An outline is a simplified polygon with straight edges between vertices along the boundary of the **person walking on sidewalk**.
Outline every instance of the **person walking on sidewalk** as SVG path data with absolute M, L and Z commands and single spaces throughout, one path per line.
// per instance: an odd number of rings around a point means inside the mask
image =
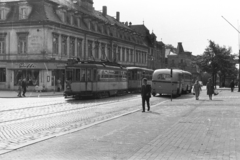
M 57 81 L 57 91 L 60 92 L 61 90 L 61 82 L 60 77 Z
M 22 88 L 22 80 L 21 77 L 18 81 L 18 97 L 23 97 L 21 96 Z
M 145 112 L 145 100 L 147 103 L 148 111 L 150 111 L 150 106 L 149 102 L 151 95 L 151 85 L 147 85 L 147 80 L 145 77 L 143 80 L 143 84 L 141 90 L 142 104 L 142 112 Z
M 23 92 L 22 96 L 25 97 L 25 94 L 27 90 L 27 85 L 26 78 L 23 78 L 22 84 L 22 88 Z
M 198 80 L 197 79 L 194 85 L 194 88 L 196 100 L 199 100 L 200 91 L 202 90 L 201 87 L 201 86 Z
M 209 78 L 206 86 L 207 90 L 207 95 L 209 95 L 209 99 L 212 100 L 212 96 L 214 93 L 214 87 L 212 81 L 212 80 L 213 79 Z
M 231 92 L 235 91 L 234 90 L 235 84 L 233 79 L 230 84 Z

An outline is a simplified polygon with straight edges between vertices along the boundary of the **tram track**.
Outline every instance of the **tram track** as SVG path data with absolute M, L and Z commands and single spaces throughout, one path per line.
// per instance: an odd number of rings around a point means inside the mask
M 91 101 L 88 103 L 73 103 L 69 104 L 68 102 L 64 102 L 51 104 L 28 107 L 13 109 L 6 110 L 0 111 L 0 125 L 3 124 L 32 119 L 50 116 L 53 115 L 62 114 L 66 113 L 67 114 L 70 112 L 77 112 L 86 109 L 93 109 L 91 108 L 102 106 L 106 104 L 108 105 L 112 105 L 115 103 L 119 103 L 119 99 L 110 101 L 102 102 L 96 102 L 92 103 Z M 135 98 L 131 97 L 130 98 L 122 99 L 121 98 L 121 102 L 132 101 L 133 101 L 139 98 L 137 97 Z

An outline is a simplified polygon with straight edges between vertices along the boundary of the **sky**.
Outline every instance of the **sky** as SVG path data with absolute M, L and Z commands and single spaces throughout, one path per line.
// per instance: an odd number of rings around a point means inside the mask
M 182 42 L 183 47 L 185 51 L 190 51 L 194 55 L 201 55 L 209 44 L 210 39 L 221 46 L 232 47 L 232 53 L 239 53 L 239 33 L 227 22 L 230 22 L 234 27 L 238 29 L 238 23 L 240 24 L 240 0 L 147 0 L 93 0 L 94 4 L 95 10 L 102 10 L 102 6 L 107 6 L 108 15 L 115 17 L 118 10 L 120 13 L 120 22 L 132 22 L 133 25 L 144 24 L 152 33 L 152 30 L 157 37 L 157 41 L 161 41 L 165 44 L 170 44 L 177 48 L 178 42 Z

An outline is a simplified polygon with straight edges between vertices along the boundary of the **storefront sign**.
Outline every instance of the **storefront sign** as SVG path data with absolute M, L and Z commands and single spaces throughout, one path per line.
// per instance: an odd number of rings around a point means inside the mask
M 32 63 L 20 63 L 19 66 L 19 68 L 35 68 L 34 64 Z

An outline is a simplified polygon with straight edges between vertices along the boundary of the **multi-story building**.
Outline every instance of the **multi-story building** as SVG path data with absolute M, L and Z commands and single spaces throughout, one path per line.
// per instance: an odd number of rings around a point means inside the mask
M 65 76 L 64 69 L 68 59 L 73 58 L 77 58 L 81 61 L 87 60 L 98 61 L 105 60 L 114 61 L 127 66 L 134 66 L 147 67 L 148 54 L 148 47 L 144 41 L 144 37 L 131 28 L 127 23 L 120 22 L 120 13 L 116 12 L 116 19 L 107 14 L 107 7 L 104 6 L 102 12 L 96 11 L 93 6 L 93 0 L 19 0 L 21 1 L 0 2 L 0 89 L 17 89 L 17 83 L 19 78 L 26 78 L 29 82 L 29 89 L 33 90 L 36 85 L 41 86 L 49 90 L 53 90 L 57 79 L 61 80 L 63 87 Z
M 157 41 L 157 36 L 153 33 L 150 34 L 150 33 L 146 26 L 144 24 L 142 25 L 131 25 L 131 28 L 135 30 L 137 32 L 141 34 L 144 39 L 145 44 L 148 46 L 148 56 L 147 60 L 148 64 L 148 68 L 156 70 L 155 69 L 165 68 L 164 62 L 165 58 L 165 45 L 163 42 L 159 41 Z

